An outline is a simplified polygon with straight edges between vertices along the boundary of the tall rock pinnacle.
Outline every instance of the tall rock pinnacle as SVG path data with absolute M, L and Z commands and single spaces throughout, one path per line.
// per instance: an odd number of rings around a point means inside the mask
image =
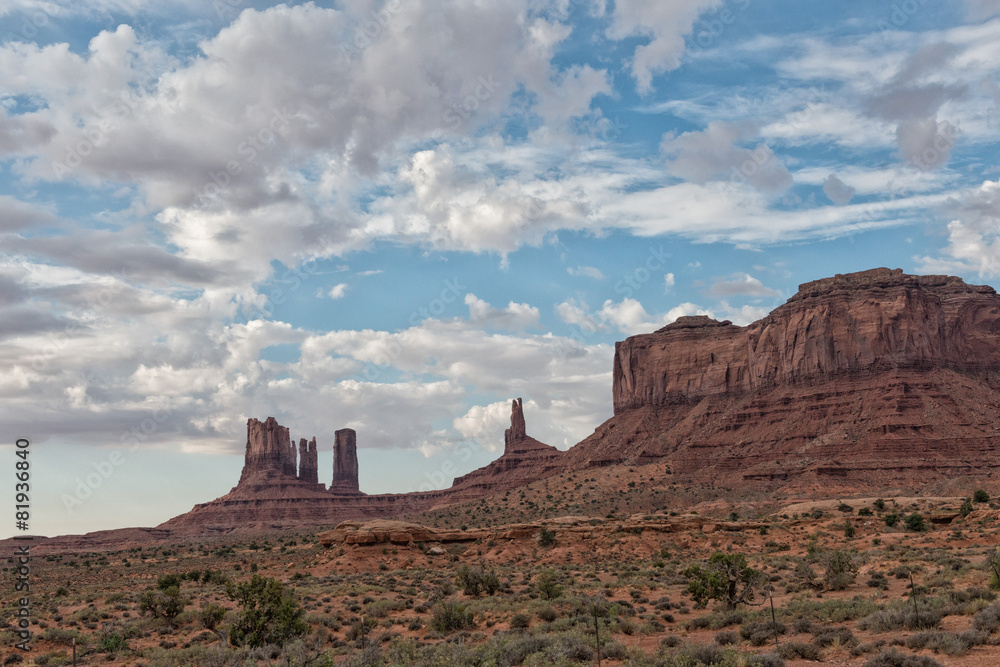
M 336 430 L 335 435 L 333 473 L 333 478 L 330 490 L 336 493 L 359 493 L 358 464 L 356 441 L 356 432 L 351 428 Z
M 290 439 L 289 430 L 281 425 L 271 416 L 263 422 L 251 417 L 248 421 L 247 428 L 248 430 L 244 466 L 240 482 L 259 472 L 276 473 L 296 477 L 296 450 Z
M 526 428 L 522 405 L 522 399 L 518 398 L 512 401 L 511 426 L 505 430 L 505 453 L 509 448 L 512 443 L 526 438 Z
M 299 440 L 299 468 L 298 479 L 313 484 L 318 484 L 318 459 L 316 438 L 314 437 L 308 442 L 303 438 Z

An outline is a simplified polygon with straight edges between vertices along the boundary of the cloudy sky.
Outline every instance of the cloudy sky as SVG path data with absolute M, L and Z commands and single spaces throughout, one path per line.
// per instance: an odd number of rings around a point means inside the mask
M 9 469 L 17 436 L 32 441 L 33 532 L 51 534 L 157 523 L 228 491 L 239 478 L 247 418 L 274 416 L 298 437 L 318 436 L 322 482 L 330 480 L 334 429 L 357 429 L 363 491 L 382 492 L 438 487 L 499 455 L 512 397 L 523 396 L 529 434 L 565 450 L 610 416 L 613 342 L 695 313 L 749 324 L 792 296 L 800 282 L 877 266 L 959 275 L 971 282 L 1000 285 L 1000 1 L 813 2 L 732 0 L 353 0 L 275 5 L 247 0 L 6 0 L 0 11 L 0 417 Z

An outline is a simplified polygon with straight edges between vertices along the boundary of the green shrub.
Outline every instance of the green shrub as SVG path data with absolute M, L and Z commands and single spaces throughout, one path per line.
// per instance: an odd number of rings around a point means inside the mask
M 960 508 L 959 515 L 963 518 L 967 517 L 974 509 L 972 504 L 969 499 L 965 499 L 962 504 Z
M 694 565 L 684 570 L 683 575 L 689 581 L 687 589 L 693 600 L 700 606 L 706 605 L 709 600 L 716 600 L 724 603 L 729 610 L 740 604 L 753 602 L 757 591 L 766 583 L 766 576 L 761 572 L 748 566 L 746 555 L 737 553 L 727 554 L 718 551 L 709 560 L 706 566 Z
M 500 587 L 500 583 L 498 575 L 492 570 L 487 572 L 480 567 L 472 567 L 462 565 L 456 571 L 456 584 L 462 588 L 464 593 L 469 596 L 475 597 L 485 593 L 491 596 L 495 594 Z
M 898 522 L 899 518 L 898 514 L 894 513 L 889 513 L 884 516 L 883 519 L 887 527 L 891 527 L 895 526 Z
M 455 601 L 444 600 L 437 603 L 434 608 L 431 621 L 432 628 L 442 633 L 474 627 L 474 618 L 472 612 L 466 610 L 465 606 Z
M 940 662 L 929 657 L 923 656 L 910 655 L 902 653 L 895 648 L 890 648 L 864 663 L 861 667 L 943 667 Z
M 985 503 L 989 502 L 990 498 L 989 494 L 985 490 L 981 489 L 977 489 L 973 495 L 973 501 L 976 503 Z
M 555 572 L 551 569 L 545 569 L 536 577 L 536 584 L 540 597 L 544 600 L 550 600 L 555 599 L 561 596 L 563 591 L 562 586 L 558 584 Z
M 210 603 L 207 605 L 203 606 L 198 615 L 199 620 L 205 629 L 210 630 L 214 630 L 218 624 L 224 618 L 226 611 L 224 607 L 216 603 Z
M 804 660 L 817 661 L 821 660 L 821 652 L 819 648 L 813 644 L 809 644 L 801 642 L 794 641 L 781 644 L 777 649 L 777 654 L 782 658 L 786 660 L 795 660 L 800 659 Z
M 238 585 L 227 584 L 227 592 L 230 598 L 240 604 L 240 614 L 230 630 L 229 639 L 233 646 L 245 645 L 254 648 L 268 644 L 283 646 L 289 639 L 306 633 L 309 629 L 302 617 L 304 612 L 298 602 L 291 593 L 285 590 L 281 582 L 255 574 L 251 579 Z
M 920 514 L 915 512 L 906 517 L 905 522 L 907 529 L 914 532 L 922 532 L 928 529 L 924 517 Z
M 542 526 L 538 538 L 538 542 L 539 546 L 548 548 L 554 546 L 556 541 L 556 536 L 554 532 Z
M 855 561 L 854 556 L 847 552 L 838 549 L 833 551 L 827 556 L 826 571 L 824 577 L 824 582 L 827 587 L 832 590 L 842 590 L 848 587 L 855 580 L 857 568 Z

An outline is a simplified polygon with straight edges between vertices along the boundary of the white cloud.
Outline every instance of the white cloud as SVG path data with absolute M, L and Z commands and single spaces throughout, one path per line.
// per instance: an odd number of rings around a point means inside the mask
M 509 302 L 506 308 L 498 309 L 470 293 L 465 295 L 464 302 L 469 308 L 470 321 L 474 324 L 480 326 L 487 326 L 500 329 L 517 330 L 538 326 L 540 314 L 538 308 L 522 303 Z
M 792 183 L 792 178 L 782 161 L 764 144 L 757 145 L 754 149 L 741 148 L 736 145 L 748 140 L 754 135 L 754 129 L 746 124 L 739 125 L 716 121 L 710 123 L 705 130 L 684 133 L 676 137 L 669 135 L 663 139 L 662 149 L 670 158 L 669 167 L 672 173 L 691 182 L 702 184 L 710 181 L 729 180 L 738 183 L 746 182 L 764 192 L 775 194 L 787 189 Z
M 745 273 L 736 273 L 727 279 L 723 278 L 717 279 L 707 290 L 708 295 L 717 298 L 722 298 L 735 296 L 746 297 L 771 297 L 780 296 L 779 292 L 765 286 L 760 280 Z
M 853 187 L 849 186 L 834 174 L 829 174 L 823 183 L 823 193 L 836 205 L 847 205 L 853 197 L 856 191 Z
M 503 432 L 510 424 L 511 403 L 509 399 L 483 406 L 477 405 L 472 406 L 463 416 L 453 419 L 453 426 L 463 437 L 475 440 L 487 451 L 493 452 L 502 451 L 504 445 Z M 530 399 L 525 406 L 526 412 L 532 412 L 532 403 Z
M 564 322 L 578 327 L 584 334 L 602 331 L 617 331 L 626 335 L 633 335 L 652 332 L 682 316 L 689 315 L 706 315 L 714 317 L 712 312 L 692 303 L 686 302 L 672 308 L 666 314 L 656 315 L 649 314 L 638 300 L 631 298 L 626 298 L 619 302 L 608 299 L 604 302 L 600 310 L 591 312 L 586 304 L 571 298 L 555 306 L 555 312 Z
M 932 273 L 976 273 L 981 276 L 1000 277 L 1000 181 L 985 181 L 981 187 L 968 193 L 962 198 L 954 201 L 951 210 L 958 217 L 948 224 L 948 243 L 942 250 L 943 256 L 925 256 L 917 259 L 921 271 Z
M 635 35 L 649 38 L 648 43 L 637 46 L 633 54 L 631 72 L 640 93 L 646 94 L 652 91 L 652 76 L 679 68 L 685 49 L 685 37 L 691 34 L 695 21 L 703 12 L 722 4 L 721 0 L 674 0 L 670 2 L 648 2 L 641 0 L 618 0 L 615 4 L 613 22 L 606 33 L 611 39 L 621 40 Z
M 346 283 L 339 283 L 333 287 L 328 291 L 327 296 L 332 299 L 337 300 L 343 298 L 347 292 L 348 286 Z
M 964 0 L 970 17 L 977 20 L 981 20 L 1000 15 L 1000 0 Z
M 669 293 L 675 285 L 675 277 L 673 273 L 668 273 L 664 275 L 665 293 Z
M 595 267 L 589 266 L 580 266 L 576 267 L 568 267 L 567 272 L 573 276 L 583 276 L 592 278 L 598 280 L 603 280 L 604 276 L 602 272 Z

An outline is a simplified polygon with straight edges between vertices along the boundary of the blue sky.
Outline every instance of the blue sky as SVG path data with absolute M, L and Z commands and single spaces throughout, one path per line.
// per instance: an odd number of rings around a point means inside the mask
M 357 429 L 363 491 L 394 492 L 441 486 L 500 454 L 511 398 L 523 396 L 529 434 L 565 450 L 610 416 L 613 342 L 697 313 L 748 324 L 787 300 L 802 282 L 881 265 L 996 285 L 1000 269 L 1000 3 L 996 0 L 814 3 L 731 1 L 405 0 L 298 3 L 113 0 L 11 0 L 0 11 L 0 413 L 9 456 L 16 436 L 32 440 L 35 531 L 52 534 L 157 523 L 228 491 L 239 477 L 247 418 L 274 416 L 298 437 L 318 437 L 322 480 L 329 481 L 334 430 Z

